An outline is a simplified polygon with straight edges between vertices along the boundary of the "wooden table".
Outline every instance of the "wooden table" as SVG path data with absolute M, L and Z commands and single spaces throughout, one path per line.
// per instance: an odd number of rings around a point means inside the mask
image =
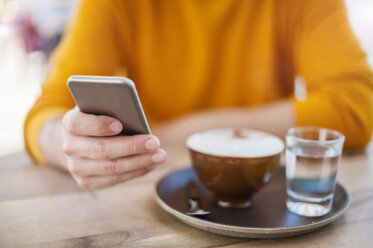
M 337 180 L 346 187 L 352 198 L 352 203 L 346 214 L 337 221 L 317 231 L 299 237 L 270 240 L 252 240 L 220 236 L 195 229 L 179 221 L 162 210 L 154 200 L 154 185 L 164 175 L 174 170 L 188 166 L 189 160 L 186 149 L 182 147 L 166 148 L 168 155 L 167 163 L 144 177 L 113 187 L 93 192 L 87 192 L 80 189 L 68 174 L 49 167 L 34 166 L 23 152 L 11 156 L 0 158 L 0 247 L 112 247 L 271 247 L 275 245 L 279 247 L 373 247 L 373 152 L 369 151 L 364 154 L 343 156 Z

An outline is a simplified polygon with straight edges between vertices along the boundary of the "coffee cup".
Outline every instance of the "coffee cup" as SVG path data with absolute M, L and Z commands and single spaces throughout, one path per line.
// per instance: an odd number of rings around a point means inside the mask
M 205 131 L 191 135 L 187 140 L 186 144 L 189 149 L 193 166 L 200 181 L 208 188 L 213 191 L 217 205 L 224 208 L 246 208 L 252 206 L 251 196 L 266 184 L 275 172 L 279 164 L 281 154 L 284 148 L 284 143 L 280 138 L 264 132 L 250 129 L 242 129 L 224 128 Z

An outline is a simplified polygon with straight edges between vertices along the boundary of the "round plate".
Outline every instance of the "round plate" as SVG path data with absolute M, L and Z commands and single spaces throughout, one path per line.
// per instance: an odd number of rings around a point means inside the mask
M 286 186 L 285 169 L 281 168 L 273 177 L 270 182 L 254 195 L 252 200 L 254 206 L 250 208 L 241 210 L 233 210 L 220 208 L 214 204 L 212 192 L 202 185 L 192 168 L 188 168 L 171 173 L 159 181 L 156 187 L 156 200 L 163 209 L 180 220 L 190 225 L 203 230 L 219 234 L 237 237 L 256 238 L 273 238 L 294 236 L 315 230 L 335 220 L 343 214 L 347 209 L 350 202 L 350 198 L 348 194 L 341 185 L 337 184 L 335 188 L 332 209 L 329 214 L 321 217 L 312 218 L 299 216 L 288 211 L 286 205 Z M 212 211 L 210 215 L 203 217 L 193 217 L 186 214 L 188 210 L 187 198 L 188 192 L 187 186 L 190 180 L 195 181 L 200 195 L 202 209 Z

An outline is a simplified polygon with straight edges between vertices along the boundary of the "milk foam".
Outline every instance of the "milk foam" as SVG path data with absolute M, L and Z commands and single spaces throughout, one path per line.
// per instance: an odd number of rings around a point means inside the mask
M 205 131 L 206 132 L 197 133 L 189 137 L 186 143 L 189 148 L 195 151 L 216 156 L 237 157 L 241 157 L 245 158 L 250 157 L 262 157 L 274 155 L 281 153 L 284 148 L 284 143 L 277 137 L 264 132 L 248 129 L 240 129 L 240 134 L 242 137 L 235 136 L 235 129 L 231 128 L 226 128 L 222 129 L 217 129 Z

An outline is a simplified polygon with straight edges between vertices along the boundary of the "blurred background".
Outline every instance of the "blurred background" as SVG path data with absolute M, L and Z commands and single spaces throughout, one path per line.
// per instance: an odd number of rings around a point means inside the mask
M 23 150 L 23 122 L 28 110 L 40 93 L 40 86 L 45 78 L 51 53 L 59 42 L 70 17 L 79 0 L 0 0 L 0 157 Z M 354 30 L 368 56 L 369 65 L 373 68 L 373 0 L 345 0 L 349 13 L 349 19 Z

